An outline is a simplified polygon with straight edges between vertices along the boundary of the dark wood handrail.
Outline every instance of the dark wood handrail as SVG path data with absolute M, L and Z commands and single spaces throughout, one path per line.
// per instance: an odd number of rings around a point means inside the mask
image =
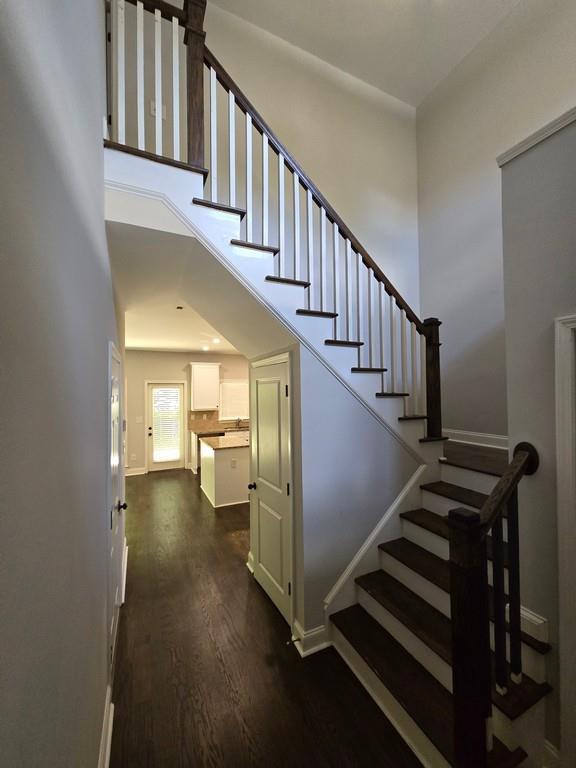
M 340 232 L 345 239 L 349 240 L 354 250 L 362 257 L 363 263 L 373 271 L 376 278 L 383 284 L 387 294 L 393 297 L 398 307 L 404 310 L 408 319 L 415 325 L 419 333 L 425 335 L 424 324 L 370 256 L 366 250 L 319 190 L 317 186 L 310 178 L 291 154 L 277 137 L 261 115 L 209 49 L 205 47 L 204 59 L 206 64 L 214 70 L 219 81 L 226 91 L 230 91 L 234 94 L 237 106 L 245 113 L 250 114 L 255 128 L 262 134 L 266 134 L 270 145 L 275 152 L 282 155 L 289 170 L 298 174 L 300 182 L 304 189 L 311 191 L 315 202 L 325 210 L 329 220 L 337 225 Z

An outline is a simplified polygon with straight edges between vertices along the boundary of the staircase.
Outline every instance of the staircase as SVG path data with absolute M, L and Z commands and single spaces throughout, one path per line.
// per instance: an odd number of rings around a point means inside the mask
M 110 128 L 106 142 L 106 185 L 120 196 L 135 189 L 142 200 L 161 199 L 184 230 L 188 230 L 337 377 L 422 468 L 422 486 L 409 496 L 376 543 L 380 568 L 352 576 L 354 598 L 326 607 L 334 645 L 425 766 L 471 768 L 543 765 L 547 645 L 522 627 L 519 576 L 518 483 L 538 469 L 538 455 L 528 443 L 517 446 L 511 463 L 503 452 L 445 444 L 441 420 L 439 320 L 420 320 L 204 43 L 203 22 L 205 0 L 186 0 L 183 11 L 160 0 L 112 0 L 109 10 Z M 171 71 L 171 113 L 164 119 L 159 108 L 150 126 L 143 105 L 151 87 L 155 104 L 163 104 L 164 69 Z M 145 69 L 144 29 L 148 25 L 154 29 L 154 65 Z M 136 78 L 126 81 L 127 61 L 132 56 Z M 186 99 L 180 98 L 183 79 L 187 78 Z M 146 82 L 145 72 L 154 71 L 154 83 Z M 390 530 L 401 530 L 401 537 L 389 539 Z

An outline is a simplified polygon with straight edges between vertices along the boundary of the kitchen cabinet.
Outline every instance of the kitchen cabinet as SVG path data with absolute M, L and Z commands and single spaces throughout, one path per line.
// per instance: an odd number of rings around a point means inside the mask
M 191 363 L 191 411 L 204 411 L 217 410 L 219 407 L 220 389 L 220 363 Z

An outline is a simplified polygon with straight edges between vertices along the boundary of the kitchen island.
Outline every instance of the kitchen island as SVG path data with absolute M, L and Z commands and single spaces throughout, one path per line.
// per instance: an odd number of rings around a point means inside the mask
M 216 508 L 241 503 L 248 502 L 248 486 L 250 474 L 250 457 L 249 432 L 239 433 L 214 437 L 205 437 L 200 439 L 201 479 L 201 488 L 211 505 Z

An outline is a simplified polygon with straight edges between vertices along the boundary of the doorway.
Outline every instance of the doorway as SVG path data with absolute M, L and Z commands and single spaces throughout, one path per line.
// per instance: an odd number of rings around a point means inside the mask
M 251 544 L 250 563 L 256 579 L 291 626 L 293 622 L 292 576 L 293 570 L 293 531 L 291 437 L 291 413 L 290 356 L 286 353 L 251 363 L 250 380 L 251 481 L 250 486 L 250 540 Z
M 146 435 L 147 471 L 154 471 L 184 468 L 185 464 L 185 414 L 186 410 L 185 393 L 185 381 L 175 382 L 146 382 Z

